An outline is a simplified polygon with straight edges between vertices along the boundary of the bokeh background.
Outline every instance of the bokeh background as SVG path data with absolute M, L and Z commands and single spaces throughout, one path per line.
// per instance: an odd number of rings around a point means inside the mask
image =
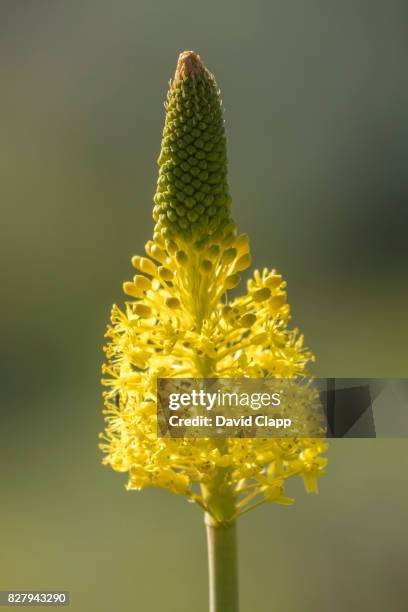
M 196 49 L 218 79 L 226 110 L 232 195 L 239 228 L 251 235 L 255 265 L 275 265 L 287 278 L 294 319 L 318 357 L 315 373 L 324 376 L 407 376 L 407 200 L 408 84 L 406 76 L 408 5 L 404 0 L 262 0 L 194 3 L 183 0 L 84 0 L 77 2 L 46 0 L 3 0 L 0 5 L 0 112 L 1 268 L 0 559 L 0 589 L 70 589 L 73 610 L 83 612 L 133 611 L 204 612 L 208 603 L 204 531 L 200 510 L 163 491 L 125 492 L 125 477 L 100 466 L 97 435 L 103 429 L 99 382 L 104 329 L 112 302 L 122 302 L 121 283 L 131 275 L 130 256 L 141 251 L 152 230 L 151 211 L 167 84 L 182 49 Z M 394 612 L 408 609 L 408 590 L 405 575 L 408 558 L 407 511 L 408 440 L 336 440 L 330 446 L 330 466 L 319 496 L 306 496 L 299 483 L 290 485 L 298 500 L 294 507 L 266 507 L 240 520 L 241 610 L 295 612 L 302 610 Z

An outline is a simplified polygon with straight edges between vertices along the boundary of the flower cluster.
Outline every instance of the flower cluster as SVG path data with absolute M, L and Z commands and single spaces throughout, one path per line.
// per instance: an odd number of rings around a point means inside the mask
M 314 357 L 303 345 L 303 337 L 298 330 L 287 328 L 290 315 L 284 279 L 274 270 L 255 271 L 242 297 L 230 298 L 230 291 L 240 284 L 240 274 L 251 265 L 249 242 L 245 234 L 237 236 L 235 224 L 229 219 L 226 176 L 218 166 L 213 169 L 220 181 L 211 178 L 211 171 L 199 175 L 195 195 L 187 195 L 201 206 L 199 192 L 212 195 L 207 215 L 202 210 L 200 223 L 192 220 L 184 186 L 160 175 L 156 200 L 154 238 L 145 245 L 146 256 L 133 256 L 132 263 L 137 272 L 131 281 L 124 283 L 124 291 L 131 298 L 123 310 L 113 306 L 106 350 L 107 362 L 104 369 L 106 431 L 101 446 L 105 453 L 104 462 L 116 470 L 129 473 L 128 488 L 137 490 L 150 486 L 164 487 L 175 493 L 183 494 L 200 505 L 217 521 L 227 521 L 264 502 L 292 503 L 284 491 L 285 480 L 297 474 L 303 477 L 307 491 L 317 491 L 317 477 L 323 473 L 326 461 L 322 454 L 326 449 L 325 441 L 318 439 L 173 439 L 157 437 L 156 382 L 158 377 L 174 378 L 260 378 L 267 377 L 288 378 L 305 375 L 307 363 Z M 199 142 L 220 144 L 219 112 L 207 113 L 205 123 L 202 119 L 206 90 L 211 108 L 220 103 L 218 97 L 214 98 L 214 79 L 202 65 L 199 57 L 189 51 L 181 56 L 168 101 L 171 106 L 173 92 L 200 92 L 200 105 L 188 104 L 180 105 L 180 113 L 193 108 L 189 119 L 200 122 L 202 135 L 209 129 L 208 123 L 213 115 L 217 126 L 215 139 L 201 137 Z M 185 157 L 169 146 L 167 122 L 159 164 L 175 168 L 201 150 L 188 139 L 183 143 L 190 153 Z M 179 121 L 180 117 L 172 110 L 171 123 Z M 191 219 L 187 224 L 176 225 L 184 218 Z M 181 214 L 173 221 L 172 210 Z M 215 151 L 225 159 L 224 152 Z

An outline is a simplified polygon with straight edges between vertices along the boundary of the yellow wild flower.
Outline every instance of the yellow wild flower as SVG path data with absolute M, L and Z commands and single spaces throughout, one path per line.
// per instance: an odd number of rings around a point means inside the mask
M 155 228 L 153 237 L 145 246 L 145 255 L 132 257 L 136 275 L 122 286 L 129 297 L 124 309 L 113 306 L 104 369 L 106 431 L 101 446 L 105 453 L 104 462 L 115 470 L 128 473 L 128 489 L 138 490 L 151 486 L 158 486 L 183 495 L 203 508 L 214 524 L 226 524 L 250 509 L 266 502 L 293 503 L 285 494 L 285 482 L 293 476 L 302 476 L 307 492 L 317 491 L 317 479 L 324 471 L 326 443 L 320 439 L 173 439 L 157 437 L 156 378 L 259 378 L 268 377 L 287 378 L 306 375 L 306 366 L 313 358 L 298 330 L 289 328 L 290 311 L 284 279 L 275 269 L 255 271 L 242 296 L 232 298 L 229 293 L 240 285 L 240 274 L 251 265 L 249 240 L 245 234 L 238 235 L 230 214 L 231 200 L 228 187 L 224 123 L 218 88 L 213 77 L 193 51 L 181 54 L 167 98 L 165 126 L 159 163 L 160 169 L 154 209 Z

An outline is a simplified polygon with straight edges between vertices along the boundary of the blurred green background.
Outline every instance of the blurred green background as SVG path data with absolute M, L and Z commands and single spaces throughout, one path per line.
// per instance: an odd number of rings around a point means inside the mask
M 0 150 L 2 315 L 0 319 L 1 351 L 0 479 L 1 493 L 0 589 L 70 589 L 73 611 L 206 611 L 207 601 L 205 542 L 200 510 L 163 491 L 125 492 L 125 477 L 100 466 L 97 435 L 103 428 L 99 383 L 104 329 L 112 302 L 122 302 L 121 283 L 131 275 L 130 256 L 141 252 L 152 230 L 151 212 L 167 85 L 182 49 L 196 49 L 216 76 L 223 94 L 229 141 L 230 181 L 238 227 L 251 235 L 255 266 L 276 266 L 287 278 L 294 319 L 319 359 L 314 372 L 323 376 L 407 376 L 407 201 L 408 83 L 406 77 L 408 6 L 405 1 L 355 0 L 231 1 L 198 3 L 159 0 L 4 1 L 0 2 L 1 146 Z M 298 500 L 293 508 L 269 506 L 240 520 L 242 611 L 403 611 L 408 607 L 405 571 L 408 559 L 407 493 L 408 441 L 396 440 L 337 440 L 330 445 L 330 466 L 319 496 L 306 496 L 298 482 L 290 484 Z

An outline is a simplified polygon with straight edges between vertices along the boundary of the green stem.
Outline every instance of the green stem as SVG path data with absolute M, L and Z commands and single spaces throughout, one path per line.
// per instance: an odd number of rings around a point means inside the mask
M 229 482 L 229 468 L 219 467 L 210 483 L 201 486 L 204 507 L 208 510 L 205 514 L 205 520 L 207 536 L 209 578 L 209 612 L 238 612 L 239 608 L 238 595 L 238 572 L 236 523 L 233 517 L 236 513 L 236 492 Z M 213 360 L 205 355 L 200 355 L 197 360 L 196 365 L 201 377 L 210 377 L 215 374 Z M 219 450 L 223 455 L 228 449 L 227 440 L 217 438 L 214 442 L 214 448 Z M 196 318 L 199 322 L 203 320 L 204 315 L 200 315 Z M 194 314 L 198 316 L 197 310 Z
M 238 612 L 239 607 L 238 600 L 238 579 L 237 556 L 236 525 L 235 521 L 231 521 L 225 524 L 216 522 L 206 513 L 205 519 L 207 535 L 209 570 L 209 594 L 210 612 Z

